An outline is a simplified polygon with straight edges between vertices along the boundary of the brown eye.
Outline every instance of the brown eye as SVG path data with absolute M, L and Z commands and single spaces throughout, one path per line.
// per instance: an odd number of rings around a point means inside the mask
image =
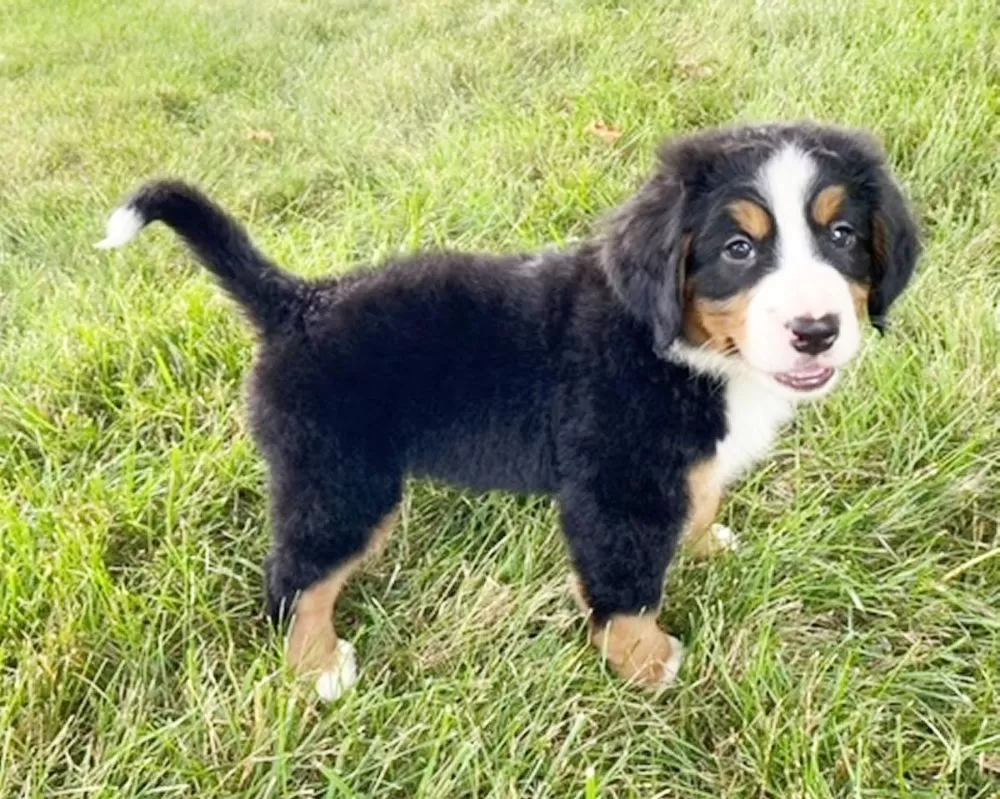
M 729 240 L 724 247 L 724 254 L 727 259 L 736 262 L 744 262 L 749 260 L 755 256 L 755 249 L 753 244 L 746 237 L 738 236 Z
M 849 249 L 853 247 L 856 242 L 856 233 L 852 227 L 847 222 L 838 222 L 831 225 L 829 230 L 831 241 L 836 247 L 843 249 Z

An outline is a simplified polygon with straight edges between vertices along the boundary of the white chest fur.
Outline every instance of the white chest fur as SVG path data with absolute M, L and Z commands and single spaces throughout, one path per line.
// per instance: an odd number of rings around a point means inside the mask
M 782 426 L 791 419 L 794 407 L 792 401 L 775 393 L 753 376 L 740 374 L 731 376 L 727 382 L 726 393 L 726 410 L 728 430 L 726 437 L 719 443 L 717 451 L 718 469 L 717 476 L 723 486 L 732 483 L 753 463 L 763 457 L 768 451 Z

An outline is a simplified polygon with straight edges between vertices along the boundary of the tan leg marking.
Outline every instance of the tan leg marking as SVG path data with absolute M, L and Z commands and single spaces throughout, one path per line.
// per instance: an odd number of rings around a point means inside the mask
M 328 670 L 336 664 L 337 636 L 333 623 L 333 612 L 336 601 L 347 580 L 356 567 L 356 560 L 340 567 L 323 580 L 318 582 L 302 593 L 297 602 L 287 649 L 288 660 L 295 669 L 303 674 Z
M 689 501 L 691 505 L 683 541 L 685 548 L 692 557 L 702 559 L 722 552 L 734 550 L 737 545 L 735 535 L 726 527 L 713 523 L 721 503 L 722 489 L 716 476 L 717 465 L 714 459 L 707 459 L 696 464 L 688 473 L 688 483 Z
M 322 580 L 314 584 L 301 594 L 297 601 L 287 648 L 287 660 L 301 676 L 319 677 L 317 689 L 323 699 L 334 700 L 356 680 L 353 647 L 338 638 L 334 623 L 334 611 L 337 600 L 348 580 L 365 559 L 382 551 L 398 516 L 398 509 L 388 514 L 373 531 L 368 547 L 363 554 L 344 563 L 334 569 Z
M 615 615 L 603 626 L 592 625 L 590 639 L 594 646 L 601 650 L 616 673 L 624 679 L 648 688 L 656 688 L 668 685 L 675 680 L 683 659 L 683 648 L 679 641 L 663 632 L 657 624 L 655 613 L 632 615 Z
M 683 646 L 679 641 L 661 630 L 656 621 L 656 612 L 640 614 L 618 614 L 602 625 L 590 623 L 589 640 L 605 657 L 616 673 L 624 679 L 647 688 L 663 687 L 674 681 L 683 659 Z M 570 577 L 570 592 L 582 615 L 590 617 L 591 609 L 579 576 L 573 572 Z

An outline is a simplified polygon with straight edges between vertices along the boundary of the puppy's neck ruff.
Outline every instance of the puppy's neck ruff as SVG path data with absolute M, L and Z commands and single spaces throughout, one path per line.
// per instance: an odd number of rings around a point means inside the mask
M 725 438 L 718 442 L 716 454 L 718 466 L 716 477 L 722 486 L 730 484 L 739 478 L 748 467 L 766 455 L 781 428 L 790 421 L 794 413 L 794 400 L 782 394 L 741 362 L 710 350 L 694 347 L 684 342 L 675 341 L 669 349 L 669 359 L 698 373 L 711 375 L 722 380 L 725 390 L 727 432 Z

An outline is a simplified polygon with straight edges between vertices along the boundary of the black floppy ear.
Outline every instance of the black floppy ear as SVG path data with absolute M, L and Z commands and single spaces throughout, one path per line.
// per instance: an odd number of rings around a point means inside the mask
M 684 259 L 686 248 L 683 232 L 684 187 L 673 175 L 660 174 L 650 179 L 630 201 L 618 211 L 604 243 L 602 254 L 603 265 L 616 292 L 633 316 L 649 325 L 653 331 L 656 350 L 662 354 L 681 331 L 683 316 L 682 288 Z
M 872 220 L 872 279 L 868 302 L 869 317 L 873 325 L 880 333 L 884 333 L 887 326 L 887 314 L 890 307 L 906 287 L 912 277 L 921 248 L 918 228 L 905 199 L 896 183 L 883 168 L 877 188 L 878 194 Z

